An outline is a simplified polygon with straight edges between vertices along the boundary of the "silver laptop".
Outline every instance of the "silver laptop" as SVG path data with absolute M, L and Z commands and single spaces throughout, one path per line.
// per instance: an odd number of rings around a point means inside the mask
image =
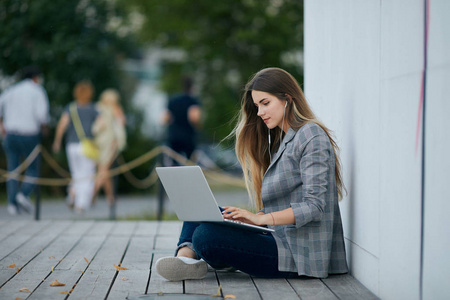
M 216 200 L 212 192 L 200 167 L 198 166 L 182 166 L 180 167 L 157 167 L 156 171 L 173 206 L 179 219 L 183 221 L 202 222 L 220 222 L 228 225 L 235 226 L 251 230 L 263 232 L 272 232 L 275 230 L 269 228 L 226 219 L 223 217 Z

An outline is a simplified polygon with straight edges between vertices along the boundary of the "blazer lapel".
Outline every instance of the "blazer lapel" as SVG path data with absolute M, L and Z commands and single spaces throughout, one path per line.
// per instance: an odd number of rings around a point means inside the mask
M 296 133 L 292 128 L 289 128 L 288 131 L 283 139 L 281 144 L 279 148 L 266 171 L 266 174 L 269 170 L 277 161 L 279 159 L 286 148 L 286 146 L 294 137 Z

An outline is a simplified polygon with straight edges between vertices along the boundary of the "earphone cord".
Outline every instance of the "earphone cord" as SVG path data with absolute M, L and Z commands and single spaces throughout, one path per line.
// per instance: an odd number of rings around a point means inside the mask
M 280 134 L 280 145 L 281 147 L 283 132 L 284 132 L 283 130 L 284 126 L 285 114 L 287 103 L 287 101 L 284 108 L 284 110 L 282 122 L 282 126 Z
M 270 128 L 268 128 L 268 145 L 269 143 L 268 149 L 270 161 L 270 163 L 272 159 L 271 154 L 271 139 L 270 132 Z

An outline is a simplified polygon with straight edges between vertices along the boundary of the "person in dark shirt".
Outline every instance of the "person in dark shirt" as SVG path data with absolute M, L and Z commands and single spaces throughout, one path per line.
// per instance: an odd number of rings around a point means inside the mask
M 169 100 L 168 108 L 163 117 L 163 123 L 169 125 L 168 132 L 168 146 L 175 151 L 189 159 L 196 148 L 197 129 L 200 125 L 201 121 L 202 113 L 199 101 L 192 93 L 192 87 L 193 83 L 191 78 L 187 77 L 183 79 L 183 93 L 176 95 Z

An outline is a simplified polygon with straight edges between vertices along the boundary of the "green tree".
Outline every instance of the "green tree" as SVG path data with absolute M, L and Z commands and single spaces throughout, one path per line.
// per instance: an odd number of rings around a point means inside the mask
M 302 48 L 303 2 L 298 0 L 236 0 L 220 1 L 200 0 L 194 1 L 184 0 L 170 1 L 148 0 L 126 0 L 127 5 L 144 16 L 144 22 L 139 35 L 142 41 L 165 48 L 174 48 L 183 50 L 186 57 L 182 62 L 166 62 L 163 66 L 163 89 L 170 94 L 179 90 L 179 78 L 184 74 L 192 74 L 199 82 L 199 93 L 204 105 L 206 116 L 204 131 L 212 141 L 216 142 L 228 135 L 233 125 L 230 121 L 235 116 L 239 106 L 240 91 L 250 76 L 262 68 L 272 66 L 284 68 L 293 74 L 302 83 L 302 70 L 300 64 L 300 52 Z
M 76 1 L 54 0 L 0 0 L 0 76 L 13 76 L 19 70 L 28 65 L 37 65 L 42 69 L 45 80 L 44 85 L 49 96 L 52 121 L 51 125 L 55 126 L 64 106 L 73 100 L 72 90 L 76 82 L 82 79 L 90 79 L 96 88 L 95 100 L 99 93 L 106 88 L 112 87 L 120 90 L 126 112 L 130 120 L 128 128 L 128 148 L 133 156 L 125 154 L 127 161 L 143 153 L 135 153 L 134 149 L 143 149 L 132 146 L 136 143 L 140 145 L 145 142 L 139 132 L 142 119 L 140 113 L 131 107 L 130 101 L 133 89 L 133 79 L 126 76 L 121 70 L 121 64 L 124 58 L 135 55 L 137 45 L 130 19 L 126 10 L 121 2 L 102 0 L 84 0 Z M 42 177 L 57 176 L 43 163 Z M 67 168 L 65 155 L 61 154 L 56 157 L 60 164 Z M 45 148 L 49 150 L 53 137 L 51 136 L 43 142 Z M 148 165 L 136 173 L 142 177 L 148 174 Z M 0 168 L 5 168 L 4 156 L 1 155 Z M 64 188 L 51 190 L 56 192 Z
M 79 79 L 90 79 L 99 91 L 106 87 L 120 87 L 120 74 L 118 66 L 119 59 L 132 53 L 134 46 L 131 36 L 121 34 L 117 27 L 111 20 L 116 20 L 126 26 L 128 20 L 122 7 L 110 1 L 94 0 L 75 1 L 53 0 L 0 0 L 0 60 L 0 69 L 4 75 L 12 75 L 17 71 L 25 66 L 32 64 L 37 65 L 42 69 L 45 77 L 45 86 L 52 104 L 64 104 L 72 99 L 72 88 Z

